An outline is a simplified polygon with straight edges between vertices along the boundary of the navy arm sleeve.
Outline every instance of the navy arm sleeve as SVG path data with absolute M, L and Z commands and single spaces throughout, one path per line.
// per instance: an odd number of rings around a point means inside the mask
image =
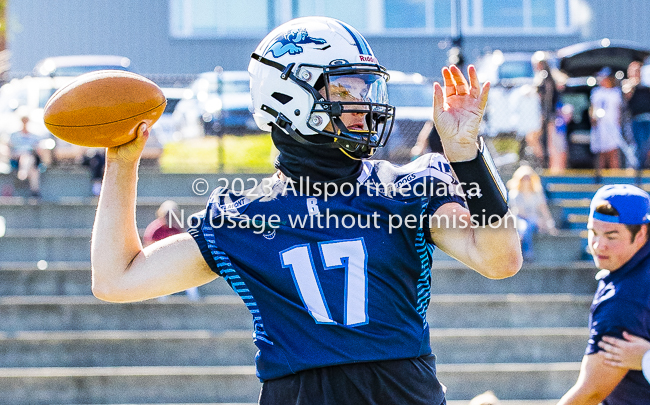
M 613 336 L 618 338 L 622 338 L 622 332 L 626 331 L 632 334 L 648 339 L 650 333 L 647 309 L 642 307 L 637 302 L 621 299 L 609 299 L 599 304 L 592 315 L 590 325 L 590 334 L 585 354 L 594 354 L 602 350 L 597 346 L 604 335 Z

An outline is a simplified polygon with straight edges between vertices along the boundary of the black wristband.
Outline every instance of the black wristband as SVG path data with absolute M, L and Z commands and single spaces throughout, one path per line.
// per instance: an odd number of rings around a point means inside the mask
M 507 191 L 499 175 L 482 137 L 480 137 L 478 143 L 478 154 L 476 158 L 470 161 L 462 162 L 451 162 L 452 167 L 463 189 L 469 212 L 472 217 L 472 223 L 477 223 L 482 226 L 499 220 L 508 213 Z

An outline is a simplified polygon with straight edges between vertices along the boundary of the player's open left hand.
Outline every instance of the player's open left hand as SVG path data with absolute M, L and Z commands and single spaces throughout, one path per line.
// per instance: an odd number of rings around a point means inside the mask
M 477 153 L 476 142 L 482 117 L 487 103 L 489 88 L 489 81 L 480 87 L 475 67 L 471 64 L 468 69 L 469 83 L 459 68 L 454 65 L 441 69 L 444 81 L 444 90 L 438 82 L 434 83 L 434 105 L 433 118 L 445 150 L 445 153 L 450 161 L 465 161 L 473 159 Z
M 115 161 L 123 163 L 134 163 L 138 161 L 143 151 L 149 135 L 149 131 L 146 124 L 142 122 L 136 131 L 136 138 L 125 144 L 119 146 L 108 148 L 106 157 L 107 161 Z

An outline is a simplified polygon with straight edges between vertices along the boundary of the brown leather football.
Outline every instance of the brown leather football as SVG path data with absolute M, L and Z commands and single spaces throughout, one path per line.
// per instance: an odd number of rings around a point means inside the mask
M 127 143 L 136 137 L 136 130 L 141 123 L 146 123 L 148 128 L 160 118 L 166 106 L 166 99 L 161 89 L 152 81 L 135 73 L 116 70 L 102 70 L 84 74 L 54 93 L 45 106 L 44 111 L 44 122 L 49 131 L 58 138 L 73 144 L 90 147 L 113 147 Z

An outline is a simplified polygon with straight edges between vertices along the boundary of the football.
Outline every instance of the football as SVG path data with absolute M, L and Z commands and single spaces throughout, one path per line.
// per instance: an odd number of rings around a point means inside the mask
M 115 70 L 100 70 L 81 75 L 72 82 L 56 91 L 47 102 L 44 109 L 44 122 L 49 131 L 58 138 L 73 144 L 89 147 L 115 147 L 126 143 L 136 138 L 136 130 L 141 123 L 146 123 L 148 128 L 160 118 L 166 106 L 166 99 L 162 91 L 155 83 L 144 77 L 131 72 Z

